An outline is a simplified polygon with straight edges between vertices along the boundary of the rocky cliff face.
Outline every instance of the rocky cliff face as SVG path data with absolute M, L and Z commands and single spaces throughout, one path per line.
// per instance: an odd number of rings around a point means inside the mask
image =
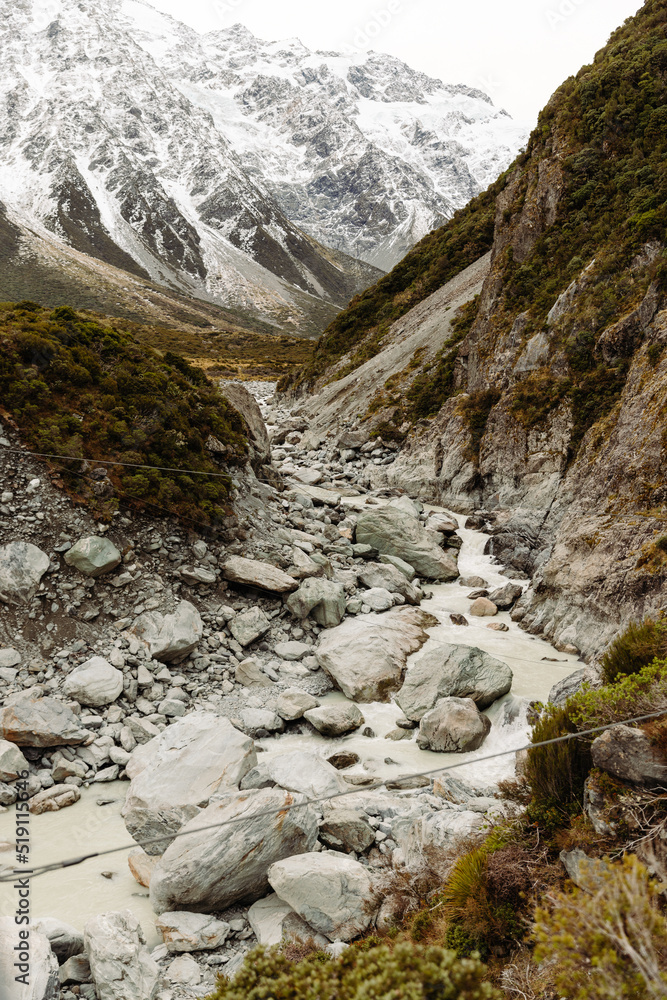
M 326 441 L 327 423 L 335 413 L 337 427 L 402 440 L 397 461 L 370 473 L 373 484 L 398 486 L 465 511 L 485 510 L 491 527 L 490 550 L 518 572 L 532 576 L 532 586 L 516 613 L 529 629 L 595 653 L 626 622 L 662 607 L 665 576 L 667 357 L 667 324 L 664 241 L 665 177 L 662 135 L 653 127 L 664 103 L 665 77 L 662 55 L 667 3 L 648 4 L 575 79 L 568 81 L 545 109 L 527 151 L 508 174 L 496 198 L 493 251 L 394 324 L 362 365 L 359 343 L 320 379 L 316 397 L 303 403 L 313 445 Z M 457 290 L 463 286 L 475 300 L 456 317 Z M 362 332 L 360 344 L 372 345 L 373 329 Z M 650 96 L 640 75 L 653 72 Z M 621 53 L 624 61 L 624 87 L 618 83 Z M 353 353 L 354 370 L 345 374 Z

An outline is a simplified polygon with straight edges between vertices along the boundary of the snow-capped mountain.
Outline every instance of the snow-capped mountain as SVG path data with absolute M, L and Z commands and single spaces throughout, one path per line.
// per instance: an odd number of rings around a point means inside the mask
M 446 87 L 386 56 L 355 58 L 307 51 L 298 41 L 263 43 L 242 28 L 201 35 L 139 0 L 0 0 L 0 197 L 11 223 L 27 242 L 63 246 L 146 281 L 262 317 L 280 326 L 314 334 L 355 293 L 380 276 L 372 264 L 388 268 L 414 241 L 463 204 L 511 160 L 525 133 L 481 94 L 463 87 Z

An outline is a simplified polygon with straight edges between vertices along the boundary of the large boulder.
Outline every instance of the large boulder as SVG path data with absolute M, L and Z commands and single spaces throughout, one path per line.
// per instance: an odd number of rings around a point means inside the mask
M 156 611 L 145 612 L 136 619 L 131 630 L 146 646 L 151 657 L 165 663 L 181 660 L 196 648 L 203 635 L 203 623 L 198 611 L 190 602 L 180 601 L 173 614 L 163 615 Z
M 350 852 L 362 853 L 375 843 L 375 831 L 368 821 L 366 814 L 361 809 L 336 801 L 322 803 L 324 820 L 320 827 L 320 839 L 329 847 L 335 850 Z
M 327 628 L 332 628 L 340 624 L 346 609 L 346 599 L 344 586 L 340 583 L 321 578 L 315 578 L 311 577 L 303 581 L 296 592 L 289 597 L 286 602 L 288 608 L 293 615 L 300 619 L 305 619 L 310 613 L 317 623 Z
M 489 599 L 499 610 L 507 610 L 511 609 L 515 602 L 522 596 L 523 590 L 522 586 L 509 582 L 502 587 L 497 589 L 489 594 Z
M 16 541 L 0 547 L 0 601 L 10 604 L 17 605 L 29 603 L 37 591 L 42 577 L 51 565 L 48 555 L 32 544 L 21 541 Z
M 236 381 L 224 383 L 220 386 L 220 392 L 241 416 L 247 428 L 248 440 L 251 461 L 255 466 L 269 464 L 271 460 L 271 446 L 266 427 L 257 400 L 243 385 Z
M 344 694 L 352 700 L 364 703 L 389 700 L 390 695 L 400 687 L 408 656 L 421 648 L 428 638 L 427 628 L 437 624 L 437 619 L 417 609 L 401 607 L 390 611 L 383 615 L 362 615 L 347 620 L 321 637 L 316 653 L 318 662 Z
M 14 781 L 20 773 L 29 770 L 28 762 L 16 744 L 3 739 L 0 742 L 0 782 Z
M 107 705 L 115 701 L 123 691 L 123 673 L 111 665 L 107 660 L 100 656 L 95 656 L 76 667 L 67 677 L 63 685 L 63 691 L 66 696 L 83 705 L 97 707 Z
M 656 788 L 667 788 L 667 758 L 661 750 L 652 744 L 649 738 L 642 730 L 623 725 L 619 725 L 605 732 L 594 740 L 591 746 L 591 754 L 594 766 L 606 772 L 621 781 Z
M 88 740 L 90 734 L 80 726 L 77 717 L 64 703 L 53 698 L 32 697 L 28 691 L 6 700 L 5 705 L 0 711 L 0 738 L 21 746 L 45 748 L 66 745 L 78 745 Z
M 215 794 L 237 788 L 242 778 L 258 762 L 253 741 L 235 728 L 227 719 L 211 713 L 195 712 L 170 725 L 158 736 L 134 749 L 126 768 L 131 781 L 122 813 L 128 832 L 139 841 L 172 834 L 204 808 Z M 145 847 L 149 854 L 162 853 L 168 841 Z
M 327 737 L 337 737 L 360 728 L 364 723 L 364 718 L 355 704 L 347 702 L 326 705 L 306 711 L 303 717 L 323 735 Z
M 510 691 L 514 675 L 508 665 L 478 648 L 449 644 L 440 644 L 426 651 L 417 662 L 411 665 L 406 673 L 405 680 L 396 700 L 408 719 L 417 722 L 443 697 L 471 698 L 480 709 L 484 709 Z
M 87 577 L 95 578 L 111 571 L 117 567 L 122 561 L 122 554 L 109 539 L 101 536 L 90 536 L 79 540 L 65 553 L 64 560 L 67 565 L 74 567 Z
M 575 671 L 553 685 L 549 693 L 548 702 L 555 705 L 564 705 L 568 699 L 576 694 L 586 685 L 591 689 L 596 689 L 604 685 L 600 671 L 595 666 L 586 666 Z
M 238 556 L 229 556 L 222 565 L 222 572 L 225 579 L 232 582 L 276 593 L 288 593 L 296 590 L 298 585 L 295 579 L 280 569 L 268 563 Z
M 365 931 L 371 923 L 374 902 L 372 884 L 366 868 L 358 862 L 341 854 L 324 852 L 302 854 L 273 864 L 269 870 L 269 882 L 279 897 L 287 903 L 311 926 L 330 940 L 350 941 Z
M 442 700 L 421 718 L 417 742 L 420 748 L 438 752 L 461 753 L 474 751 L 482 745 L 491 728 L 491 721 L 479 711 L 473 700 L 449 697 Z
M 230 794 L 211 804 L 182 829 L 188 834 L 171 844 L 156 866 L 150 884 L 150 903 L 158 914 L 175 909 L 186 909 L 201 912 L 216 912 L 240 902 L 253 902 L 267 893 L 269 886 L 267 874 L 271 865 L 285 858 L 313 850 L 317 837 L 317 821 L 312 809 L 306 805 L 293 809 L 303 798 L 278 788 L 267 788 Z M 209 827 L 228 822 L 217 829 Z
M 159 967 L 149 953 L 142 930 L 136 918 L 129 910 L 100 914 L 88 920 L 84 928 L 85 949 L 99 1000 L 152 1000 L 156 993 L 160 979 Z
M 0 916 L 0 999 L 5 1000 L 56 1000 L 60 995 L 57 958 L 51 949 L 50 943 L 46 935 L 35 927 L 28 928 L 16 924 L 14 916 Z M 17 981 L 17 976 L 26 977 L 22 982 Z M 21 945 L 25 945 L 25 950 L 19 950 Z
M 265 787 L 271 783 L 277 785 L 286 790 L 302 794 L 309 798 L 323 798 L 336 795 L 348 787 L 331 764 L 314 754 L 304 751 L 294 750 L 265 760 L 260 759 L 258 765 L 246 774 L 241 783 L 242 788 Z
M 399 557 L 415 568 L 419 576 L 437 580 L 453 580 L 459 575 L 456 560 L 450 555 L 444 552 L 414 516 L 394 507 L 388 506 L 363 513 L 358 518 L 356 532 L 356 543 L 371 545 L 381 553 Z
M 404 596 L 408 604 L 418 605 L 420 601 L 420 594 L 414 586 L 399 569 L 392 565 L 379 563 L 368 563 L 358 572 L 358 578 L 363 585 L 369 589 L 378 588 L 383 588 L 391 593 L 398 593 Z
M 84 943 L 83 934 L 70 925 L 58 919 L 49 917 L 36 920 L 32 925 L 48 938 L 51 948 L 61 965 L 70 958 L 81 954 L 84 949 Z

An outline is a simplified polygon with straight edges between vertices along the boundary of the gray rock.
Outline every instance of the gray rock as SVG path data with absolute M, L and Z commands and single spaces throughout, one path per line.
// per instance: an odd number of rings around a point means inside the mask
M 178 953 L 217 949 L 225 943 L 231 929 L 229 924 L 206 914 L 183 911 L 176 911 L 163 914 L 156 919 L 156 927 L 161 934 L 168 951 L 172 953 Z
M 101 914 L 88 920 L 84 928 L 85 948 L 99 1000 L 154 1000 L 159 983 L 159 967 L 149 954 L 142 930 L 135 916 L 128 910 Z
M 64 783 L 65 784 L 55 784 L 38 792 L 30 800 L 30 813 L 37 814 L 58 811 L 74 804 L 80 799 L 80 790 L 77 785 Z
M 251 461 L 255 466 L 269 464 L 271 460 L 271 447 L 266 426 L 262 417 L 261 411 L 256 399 L 241 383 L 236 381 L 223 383 L 218 387 L 221 393 L 241 415 L 247 427 Z
M 107 538 L 99 536 L 91 536 L 78 540 L 64 555 L 64 560 L 68 566 L 72 566 L 88 577 L 96 578 L 115 569 L 122 562 L 122 555 L 113 543 Z
M 304 712 L 304 717 L 309 722 L 323 735 L 329 737 L 337 737 L 358 729 L 365 721 L 357 706 L 348 702 L 324 706 Z
M 330 848 L 347 852 L 363 853 L 375 843 L 375 832 L 362 810 L 351 806 L 331 802 L 323 804 L 324 821 L 320 826 L 319 837 Z
M 418 650 L 428 639 L 427 627 L 437 624 L 437 620 L 418 609 L 401 607 L 388 612 L 382 616 L 364 615 L 350 619 L 321 637 L 316 653 L 319 664 L 348 698 L 361 702 L 388 701 L 390 695 L 400 687 L 408 656 Z
M 330 940 L 351 941 L 369 927 L 372 917 L 373 897 L 372 884 L 366 868 L 357 862 L 340 854 L 326 853 L 305 853 L 273 864 L 269 870 L 269 881 L 278 896 L 290 905 L 307 923 Z
M 229 624 L 230 631 L 238 643 L 244 647 L 259 639 L 269 631 L 270 623 L 263 611 L 258 607 L 252 607 L 235 616 Z
M 200 967 L 196 960 L 189 954 L 183 954 L 174 959 L 167 968 L 165 974 L 169 982 L 185 986 L 196 986 L 200 983 L 202 974 Z
M 508 665 L 477 648 L 450 644 L 440 644 L 422 655 L 420 659 L 409 667 L 402 687 L 396 700 L 408 719 L 418 721 L 443 697 L 471 698 L 481 710 L 510 691 L 514 674 Z
M 84 948 L 83 934 L 70 925 L 55 918 L 41 918 L 33 922 L 33 926 L 48 938 L 52 950 L 61 964 L 73 956 L 81 954 Z
M 0 995 L 3 1000 L 57 1000 L 59 993 L 58 963 L 46 936 L 34 927 L 29 930 L 27 956 L 27 962 L 23 962 L 24 954 L 13 949 L 20 943 L 19 934 L 21 930 L 26 930 L 15 923 L 14 916 L 0 916 Z M 25 985 L 15 982 L 15 976 L 26 974 L 29 982 Z M 14 967 L 18 961 L 19 968 Z
M 297 661 L 313 652 L 312 646 L 302 642 L 291 640 L 293 641 L 280 642 L 276 644 L 274 652 L 276 656 L 283 660 L 292 661 Z
M 203 635 L 203 623 L 198 611 L 190 602 L 181 601 L 173 614 L 163 615 L 156 611 L 145 612 L 136 619 L 130 631 L 136 635 L 146 646 L 152 658 L 166 663 L 181 660 L 196 648 Z
M 308 578 L 301 583 L 298 590 L 287 599 L 286 604 L 291 613 L 299 619 L 304 619 L 310 614 L 321 625 L 327 628 L 332 628 L 338 625 L 345 613 L 346 605 L 345 591 L 342 584 L 321 578 Z
M 255 902 L 248 910 L 248 920 L 257 940 L 258 944 L 267 947 L 280 944 L 283 939 L 283 931 L 285 919 L 294 912 L 290 906 L 278 897 L 277 893 L 272 893 L 266 897 Z
M 309 798 L 321 798 L 335 795 L 346 789 L 345 784 L 333 766 L 312 752 L 295 750 L 280 754 L 267 760 L 260 759 L 258 766 L 249 772 L 242 781 L 243 788 L 269 787 L 269 782 L 288 791 L 299 793 Z
M 115 701 L 123 691 L 123 672 L 115 668 L 104 658 L 100 656 L 95 656 L 76 667 L 67 677 L 63 685 L 64 694 L 83 705 L 97 707 L 107 705 Z
M 373 545 L 380 553 L 399 557 L 412 566 L 421 578 L 449 580 L 454 579 L 458 576 L 456 560 L 442 551 L 416 518 L 394 507 L 385 507 L 380 509 L 362 513 L 358 519 L 356 533 L 357 542 Z
M 601 769 L 621 781 L 649 787 L 667 789 L 667 761 L 663 753 L 651 743 L 650 739 L 642 730 L 620 725 L 605 732 L 594 740 L 591 746 L 591 754 L 594 766 Z
M 398 825 L 394 823 L 392 832 L 404 854 L 406 862 L 410 867 L 422 863 L 433 849 L 438 851 L 450 849 L 459 842 L 481 832 L 487 822 L 484 815 L 468 810 L 459 811 L 444 809 L 433 813 L 422 815 L 410 822 Z
M 436 752 L 461 753 L 474 751 L 482 745 L 491 728 L 491 721 L 479 711 L 472 699 L 450 698 L 443 698 L 437 705 L 422 717 L 417 741 L 421 749 L 428 749 Z
M 559 856 L 560 860 L 563 865 L 568 876 L 578 887 L 590 893 L 594 893 L 603 888 L 608 881 L 609 875 L 613 873 L 613 866 L 602 860 L 590 858 L 583 850 L 577 848 L 571 851 L 562 851 Z
M 379 563 L 392 566 L 400 571 L 403 576 L 410 582 L 417 576 L 415 569 L 410 564 L 396 556 L 383 554 L 379 556 Z
M 265 735 L 266 732 L 272 733 L 284 731 L 284 720 L 273 711 L 267 708 L 257 708 L 250 707 L 242 709 L 240 716 L 243 731 L 250 735 L 255 736 Z
M 369 607 L 374 612 L 383 612 L 389 610 L 394 604 L 392 594 L 387 590 L 383 588 L 373 588 L 363 593 L 363 603 Z
M 563 706 L 568 699 L 579 692 L 585 684 L 592 689 L 596 689 L 602 686 L 602 679 L 596 667 L 587 666 L 575 671 L 554 685 L 551 689 L 548 699 L 549 703 Z
M 504 586 L 494 591 L 489 594 L 489 600 L 493 603 L 501 610 L 507 610 L 511 609 L 515 602 L 522 596 L 523 588 L 519 585 L 509 582 Z
M 190 834 L 172 843 L 156 866 L 150 885 L 151 906 L 159 914 L 167 910 L 188 908 L 204 912 L 217 912 L 241 901 L 252 902 L 266 894 L 269 888 L 267 873 L 272 863 L 313 849 L 317 838 L 317 822 L 310 807 L 291 808 L 303 799 L 281 789 L 274 788 L 234 793 L 211 804 L 183 828 Z M 229 821 L 235 821 L 233 825 L 197 832 L 199 828 Z
M 289 593 L 297 589 L 297 583 L 293 578 L 280 569 L 268 563 L 236 556 L 229 556 L 222 565 L 223 576 L 229 581 L 275 593 Z
M 59 970 L 59 981 L 61 985 L 73 985 L 91 982 L 92 975 L 89 960 L 85 955 L 77 954 L 67 959 L 61 966 Z
M 236 665 L 235 672 L 235 680 L 240 684 L 247 687 L 257 686 L 262 687 L 268 687 L 272 686 L 272 682 L 266 674 L 262 671 L 258 660 L 253 657 L 249 657 Z
M 286 690 L 280 695 L 276 704 L 276 711 L 285 721 L 294 721 L 302 718 L 305 712 L 311 709 L 319 707 L 319 701 L 311 695 L 296 688 L 292 688 Z
M 17 605 L 29 603 L 38 589 L 42 577 L 51 565 L 48 555 L 32 544 L 21 541 L 16 541 L 0 547 L 0 601 L 10 604 Z
M 409 604 L 416 605 L 420 603 L 420 596 L 417 590 L 406 576 L 396 567 L 379 563 L 369 563 L 360 570 L 358 577 L 362 584 L 369 589 L 382 588 L 391 593 L 401 593 Z M 363 599 L 368 604 L 368 595 L 364 594 Z
M 172 724 L 158 736 L 134 750 L 126 769 L 131 781 L 122 814 L 129 833 L 139 841 L 172 834 L 207 805 L 213 795 L 236 788 L 243 777 L 257 762 L 253 741 L 235 728 L 227 719 L 210 713 L 195 712 Z M 170 841 L 166 840 L 158 844 L 145 846 L 148 854 L 161 853 Z
M 29 770 L 28 762 L 18 747 L 14 743 L 4 740 L 0 740 L 0 782 L 14 781 L 20 773 Z
M 21 656 L 19 652 L 12 648 L 0 649 L 0 668 L 11 668 L 17 666 L 21 663 Z
M 76 716 L 64 703 L 53 698 L 43 698 L 32 696 L 26 691 L 19 697 L 5 701 L 5 706 L 0 712 L 0 738 L 20 746 L 39 747 L 53 747 L 65 745 L 79 745 L 88 739 L 89 733 L 81 727 Z

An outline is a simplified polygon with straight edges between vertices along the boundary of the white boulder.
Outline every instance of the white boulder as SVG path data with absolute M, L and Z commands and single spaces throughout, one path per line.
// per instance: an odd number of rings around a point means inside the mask
M 94 578 L 109 572 L 116 568 L 122 561 L 122 554 L 108 538 L 99 536 L 91 536 L 79 540 L 65 553 L 64 560 L 67 565 L 74 567 L 86 576 Z
M 85 951 L 89 960 L 92 975 L 99 1000 L 153 1000 L 159 983 L 159 967 L 151 957 L 145 943 L 143 932 L 136 918 L 129 910 L 101 914 L 88 920 L 84 928 Z
M 42 577 L 50 567 L 50 559 L 46 554 L 33 544 L 22 541 L 16 541 L 0 547 L 0 601 L 10 604 L 17 605 L 29 603 L 37 591 Z
M 156 611 L 145 612 L 136 619 L 130 631 L 134 633 L 145 645 L 152 658 L 165 662 L 180 661 L 196 648 L 203 635 L 203 623 L 198 611 L 190 602 L 180 601 L 173 614 L 163 615 Z
M 97 707 L 105 706 L 115 701 L 123 691 L 123 673 L 114 667 L 104 658 L 100 656 L 94 656 L 76 668 L 67 676 L 63 685 L 63 691 L 66 696 L 83 705 Z

